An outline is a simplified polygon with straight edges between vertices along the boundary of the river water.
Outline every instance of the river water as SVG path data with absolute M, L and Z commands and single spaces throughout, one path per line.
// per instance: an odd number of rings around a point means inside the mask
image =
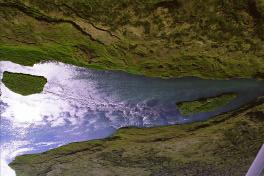
M 253 100 L 257 97 L 264 94 L 264 82 L 255 80 L 245 79 L 223 80 L 206 80 L 195 78 L 185 78 L 165 80 L 132 75 L 121 72 L 92 70 L 59 63 L 47 63 L 37 64 L 32 67 L 21 66 L 7 61 L 0 61 L 0 78 L 4 71 L 23 73 L 45 76 L 48 81 L 42 93 L 28 96 L 22 96 L 11 91 L 1 83 L 1 97 L 0 101 L 1 121 L 0 148 L 1 164 L 1 176 L 14 176 L 15 172 L 7 165 L 16 156 L 28 153 L 36 153 L 48 150 L 71 142 L 102 138 L 108 136 L 121 127 L 134 126 L 140 127 L 163 126 L 175 124 L 187 123 L 206 119 L 217 114 L 237 108 Z M 192 100 L 199 98 L 212 96 L 229 92 L 236 92 L 239 96 L 227 105 L 212 112 L 199 113 L 186 117 L 181 116 L 176 107 L 176 102 Z

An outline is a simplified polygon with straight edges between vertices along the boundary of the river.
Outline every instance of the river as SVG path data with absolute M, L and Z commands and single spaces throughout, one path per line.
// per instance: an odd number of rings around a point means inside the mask
M 11 91 L 1 83 L 1 97 L 0 101 L 1 121 L 0 147 L 1 157 L 1 176 L 15 176 L 15 172 L 7 164 L 17 156 L 22 154 L 42 152 L 71 142 L 102 138 L 109 136 L 119 128 L 130 126 L 144 127 L 161 126 L 194 122 L 195 121 L 205 120 L 217 114 L 237 108 L 253 100 L 257 97 L 264 94 L 264 81 L 259 81 L 251 79 L 209 80 L 194 78 L 182 78 L 165 80 L 163 79 L 132 75 L 116 71 L 102 71 L 77 67 L 75 66 L 52 62 L 37 64 L 32 67 L 23 66 L 6 61 L 0 61 L 0 77 L 2 77 L 4 71 L 16 72 L 44 76 L 46 77 L 48 81 L 42 93 L 28 96 L 22 96 Z M 192 100 L 199 98 L 213 96 L 228 92 L 236 92 L 238 97 L 225 106 L 219 108 L 213 112 L 199 113 L 187 117 L 181 116 L 176 107 L 177 102 Z

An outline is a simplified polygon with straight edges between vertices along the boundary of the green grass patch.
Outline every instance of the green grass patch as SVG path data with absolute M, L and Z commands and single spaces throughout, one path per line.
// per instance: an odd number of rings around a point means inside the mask
M 63 46 L 54 44 L 46 44 L 42 45 L 36 45 L 32 46 L 22 45 L 0 45 L 0 60 L 8 60 L 18 64 L 31 66 L 42 61 L 53 60 L 76 65 L 80 65 L 80 61 L 73 56 L 72 51 L 72 47 L 68 45 Z
M 8 88 L 14 92 L 15 92 L 22 95 L 29 95 L 33 94 L 40 93 L 42 92 L 44 87 L 47 82 L 47 80 L 45 77 L 41 76 L 36 76 L 27 74 L 17 73 L 8 72 L 4 72 L 3 76 L 2 81 L 5 85 Z
M 216 109 L 225 105 L 237 97 L 237 95 L 233 93 L 229 93 L 231 94 L 226 94 L 215 97 L 205 98 L 193 101 L 187 102 L 183 102 L 177 103 L 177 106 L 181 114 L 185 116 L 201 112 L 207 112 L 212 111 Z

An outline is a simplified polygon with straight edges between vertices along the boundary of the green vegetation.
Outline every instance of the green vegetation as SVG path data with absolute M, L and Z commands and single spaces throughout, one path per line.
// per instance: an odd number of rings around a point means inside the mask
M 2 81 L 5 85 L 8 88 L 14 92 L 18 93 L 22 95 L 29 95 L 33 94 L 40 93 L 43 91 L 43 88 L 47 81 L 47 79 L 46 78 L 41 76 L 37 76 L 19 73 L 4 72 L 3 75 Z
M 224 94 L 219 96 L 207 98 L 203 98 L 198 100 L 193 101 L 183 102 L 177 103 L 177 106 L 181 114 L 185 116 L 201 112 L 207 112 L 212 111 L 225 105 L 237 97 L 237 95 L 233 93 L 229 93 L 231 94 Z
M 85 67 L 89 67 L 101 69 L 121 70 L 131 73 L 164 78 L 172 77 L 193 76 L 216 79 L 223 79 L 242 77 L 264 79 L 264 64 L 263 60 L 264 54 L 264 38 L 262 32 L 264 28 L 264 19 L 262 13 L 262 0 L 229 1 L 225 0 L 207 0 L 203 1 L 185 0 L 76 0 L 0 0 L 0 56 L 0 60 L 8 60 L 25 65 L 30 65 L 42 61 L 53 60 Z
M 256 0 L 256 4 L 258 11 L 262 14 L 260 15 L 264 16 L 264 0 Z
M 121 129 L 114 135 L 106 139 L 74 143 L 51 150 L 41 154 L 19 156 L 9 165 L 17 171 L 17 176 L 40 176 L 44 175 L 55 176 L 60 175 L 67 176 L 78 175 L 82 176 L 93 175 L 128 175 L 132 176 L 139 175 L 143 176 L 148 175 L 186 175 L 190 176 L 205 175 L 225 175 L 240 176 L 245 174 L 256 155 L 263 142 L 264 134 L 264 101 L 263 97 L 241 109 L 223 114 L 204 122 L 199 122 L 191 124 L 140 129 L 136 128 L 125 128 Z
M 0 61 L 7 60 L 23 65 L 31 65 L 44 61 L 57 61 L 84 67 L 101 69 L 120 70 L 131 73 L 164 78 L 191 76 L 214 79 L 245 78 L 264 79 L 264 23 L 263 0 L 110 0 L 0 0 Z M 11 166 L 16 169 L 18 176 L 51 175 L 101 175 L 240 175 L 244 175 L 264 139 L 263 116 L 264 107 L 262 98 L 260 103 L 221 115 L 209 121 L 179 126 L 143 129 L 120 129 L 115 135 L 106 139 L 72 144 L 40 154 L 17 157 Z M 24 95 L 40 92 L 47 81 L 43 78 L 5 72 L 3 80 L 9 89 Z M 210 110 L 225 103 L 233 97 L 229 96 L 224 98 L 219 98 L 195 102 L 182 105 L 185 113 Z

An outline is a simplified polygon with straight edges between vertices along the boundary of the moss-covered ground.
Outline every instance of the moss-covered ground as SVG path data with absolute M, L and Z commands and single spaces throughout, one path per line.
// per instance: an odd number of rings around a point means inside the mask
M 177 107 L 182 115 L 186 116 L 189 115 L 201 112 L 206 112 L 213 111 L 227 104 L 237 97 L 237 95 L 233 93 L 229 93 L 231 94 L 225 94 L 214 97 L 204 98 L 197 100 L 192 101 L 184 102 L 177 103 Z
M 4 71 L 2 81 L 6 87 L 13 91 L 22 95 L 29 95 L 33 94 L 40 93 L 42 92 L 44 87 L 47 82 L 47 80 L 45 77 L 19 73 L 5 72 Z
M 244 77 L 263 78 L 264 72 L 264 39 L 262 31 L 264 30 L 263 5 L 262 0 L 229 1 L 225 0 L 121 0 L 63 0 L 59 1 L 53 0 L 0 0 L 0 60 L 10 60 L 19 64 L 28 65 L 47 60 L 53 60 L 85 67 L 102 69 L 121 70 L 131 73 L 166 78 L 171 77 L 194 76 L 213 79 L 222 78 Z
M 217 176 L 221 175 L 226 176 L 238 176 L 245 175 L 251 163 L 254 159 L 263 142 L 264 136 L 264 113 L 264 99 L 259 97 L 258 101 L 252 103 L 238 110 L 220 115 L 208 121 L 176 126 L 159 127 L 143 129 L 133 128 L 125 128 L 118 130 L 116 134 L 106 139 L 74 143 L 54 149 L 44 153 L 31 155 L 19 156 L 11 163 L 11 167 L 15 169 L 18 176 L 42 176 L 46 175 L 53 176 L 67 176 L 78 175 L 83 176 L 96 175 L 142 175 L 140 176 L 150 175 L 205 176 L 203 175 Z

